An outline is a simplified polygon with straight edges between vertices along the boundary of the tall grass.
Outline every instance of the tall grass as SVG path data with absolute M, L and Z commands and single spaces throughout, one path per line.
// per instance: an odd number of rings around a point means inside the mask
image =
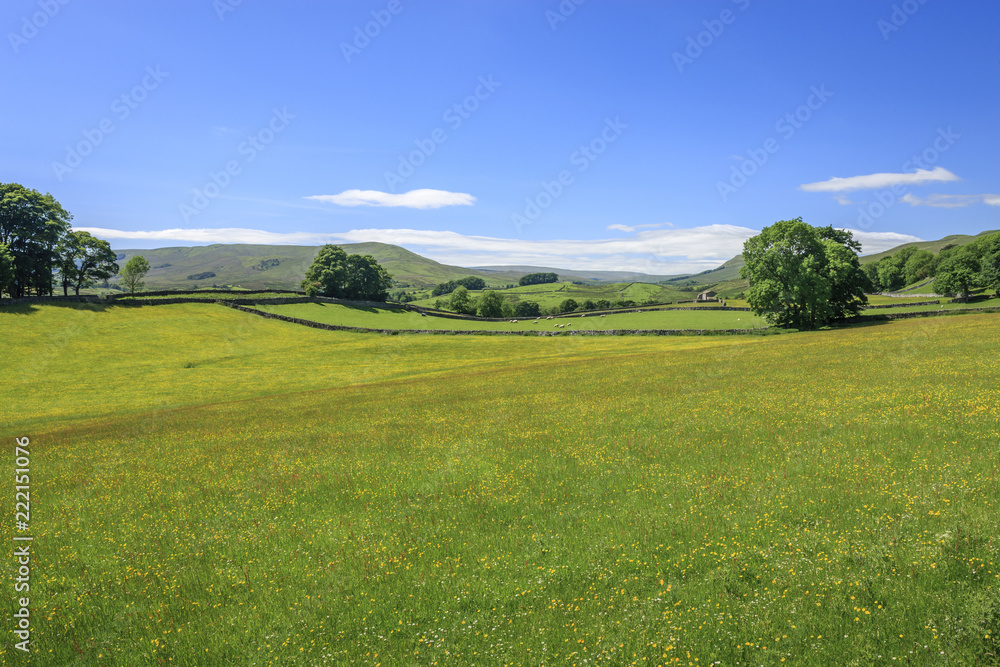
M 652 339 L 374 337 L 307 330 L 212 306 L 187 305 L 88 313 L 78 309 L 42 308 L 33 315 L 0 315 L 0 327 L 16 323 L 21 354 L 1 357 L 9 377 L 19 377 L 48 343 L 45 325 L 61 318 L 83 318 L 64 330 L 65 347 L 34 377 L 50 391 L 29 401 L 17 396 L 24 384 L 0 389 L 19 409 L 52 416 L 59 401 L 85 408 L 78 420 L 20 419 L 34 443 L 35 554 L 31 604 L 39 619 L 36 660 L 41 664 L 186 665 L 273 664 L 844 664 L 987 664 L 995 660 L 1000 620 L 998 553 L 1000 365 L 994 352 L 1000 317 L 971 315 L 771 338 Z M 82 356 L 107 361 L 130 344 L 143 352 L 121 366 L 101 370 L 105 410 L 91 406 Z M 208 367 L 175 368 L 185 347 Z M 142 399 L 146 391 L 164 397 L 169 409 Z M 224 331 L 247 326 L 235 342 Z

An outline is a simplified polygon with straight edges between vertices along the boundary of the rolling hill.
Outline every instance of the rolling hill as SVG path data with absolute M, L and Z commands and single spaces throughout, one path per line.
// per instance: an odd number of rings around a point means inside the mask
M 143 255 L 152 267 L 146 278 L 147 289 L 191 289 L 215 285 L 229 285 L 252 289 L 298 289 L 306 271 L 319 251 L 319 246 L 216 244 L 208 246 L 162 248 L 150 250 L 127 249 L 117 251 L 120 265 L 135 255 Z M 493 285 L 516 282 L 521 273 L 487 273 L 439 263 L 398 246 L 372 242 L 341 245 L 348 254 L 371 255 L 386 268 L 400 287 L 430 287 L 438 283 L 478 274 Z
M 217 244 L 207 246 L 162 248 L 150 250 L 118 250 L 118 260 L 121 265 L 134 255 L 144 255 L 152 267 L 146 278 L 147 289 L 191 289 L 216 285 L 228 285 L 250 289 L 297 289 L 320 246 Z M 691 275 L 662 276 L 622 271 L 591 271 L 528 266 L 483 266 L 467 268 L 443 264 L 395 245 L 371 242 L 341 245 L 350 254 L 370 254 L 390 272 L 398 287 L 425 289 L 440 283 L 472 275 L 482 277 L 490 287 L 501 287 L 515 282 L 526 273 L 555 272 L 564 281 L 576 281 L 590 283 L 664 283 L 673 287 L 711 286 L 725 297 L 731 297 L 747 288 L 746 282 L 740 279 L 739 271 L 743 264 L 743 256 L 736 256 L 717 268 Z M 938 252 L 948 244 L 963 245 L 986 235 L 993 234 L 995 230 L 973 235 L 951 235 L 938 240 L 905 244 L 881 253 L 863 256 L 860 262 L 870 263 L 910 246 Z

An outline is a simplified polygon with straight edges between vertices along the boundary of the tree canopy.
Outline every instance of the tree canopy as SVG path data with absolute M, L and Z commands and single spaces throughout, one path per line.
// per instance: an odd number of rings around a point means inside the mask
M 64 293 L 68 293 L 68 289 L 71 285 L 78 296 L 81 288 L 89 287 L 98 281 L 105 281 L 120 272 L 116 259 L 116 254 L 111 248 L 109 242 L 96 238 L 87 232 L 73 231 L 64 236 L 57 248 L 59 260 L 59 270 Z
M 307 272 L 301 286 L 309 293 L 349 300 L 387 301 L 389 295 L 388 291 L 392 285 L 392 278 L 384 268 L 370 255 L 349 255 L 339 246 L 329 244 L 322 247 Z
M 538 284 L 553 283 L 558 282 L 558 275 L 554 273 L 533 273 L 522 276 L 519 281 L 519 285 L 522 286 Z
M 483 278 L 476 276 L 467 276 L 467 277 L 438 284 L 432 289 L 431 296 L 439 296 L 452 293 L 457 287 L 462 286 L 469 290 L 484 290 L 487 284 Z
M 827 227 L 813 227 L 796 218 L 775 223 L 745 242 L 743 254 L 745 263 L 740 274 L 751 282 L 747 300 L 753 311 L 775 325 L 805 329 L 812 329 L 823 326 L 833 319 L 858 313 L 867 303 L 865 292 L 871 283 L 860 265 L 857 253 L 861 247 L 850 232 Z
M 125 291 L 132 293 L 139 291 L 145 286 L 143 279 L 150 269 L 149 262 L 141 255 L 136 255 L 129 259 L 121 270 L 119 276 L 119 282 Z
M 0 183 L 0 244 L 5 245 L 13 261 L 12 274 L 4 290 L 14 298 L 32 295 L 48 295 L 52 294 L 53 272 L 58 263 L 56 248 L 61 238 L 70 231 L 69 221 L 73 218 L 50 194 L 43 195 L 36 191 L 15 183 Z

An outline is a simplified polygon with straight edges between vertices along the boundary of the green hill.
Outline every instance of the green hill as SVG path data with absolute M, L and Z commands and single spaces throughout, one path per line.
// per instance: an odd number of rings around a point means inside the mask
M 675 285 L 688 284 L 713 287 L 723 298 L 731 298 L 750 287 L 748 282 L 740 278 L 740 269 L 744 263 L 742 255 L 738 255 L 717 268 L 697 274 L 670 279 L 666 282 Z M 868 264 L 894 254 L 904 248 L 912 246 L 921 249 L 925 249 L 937 253 L 948 244 L 964 245 L 984 236 L 997 233 L 997 230 L 982 232 L 976 235 L 950 235 L 938 240 L 906 243 L 880 253 L 860 256 L 860 264 Z
M 319 251 L 319 246 L 303 246 L 232 244 L 216 244 L 207 246 L 162 248 L 149 250 L 126 249 L 117 251 L 119 263 L 123 265 L 132 256 L 143 255 L 153 267 L 146 277 L 147 289 L 190 289 L 215 285 L 228 285 L 250 289 L 298 289 L 306 271 Z M 397 246 L 372 242 L 340 245 L 350 254 L 371 255 L 390 272 L 398 286 L 430 287 L 438 283 L 478 274 L 491 284 L 516 282 L 520 274 L 488 273 L 442 264 Z

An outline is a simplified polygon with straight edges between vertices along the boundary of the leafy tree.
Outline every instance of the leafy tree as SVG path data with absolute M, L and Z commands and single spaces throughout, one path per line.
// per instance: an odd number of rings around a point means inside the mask
M 73 217 L 49 194 L 43 195 L 36 191 L 15 183 L 0 183 L 0 243 L 6 246 L 13 259 L 13 278 L 10 284 L 10 293 L 15 297 L 24 297 L 32 291 L 39 295 L 52 294 L 53 270 L 57 263 L 56 247 L 61 237 L 69 231 L 69 222 Z
M 907 259 L 903 268 L 906 284 L 912 284 L 928 278 L 934 275 L 936 259 L 933 253 L 927 250 L 921 249 L 911 254 L 909 258 Z
M 106 281 L 111 277 L 118 274 L 119 270 L 115 253 L 108 242 L 97 238 L 86 232 L 74 231 L 64 236 L 57 247 L 60 276 L 65 296 L 71 284 L 78 296 L 81 288 L 90 286 L 99 281 Z
M 826 227 L 813 227 L 797 219 L 776 222 L 744 243 L 744 264 L 740 275 L 750 281 L 750 289 L 746 300 L 755 313 L 778 325 L 807 329 L 823 326 L 831 319 L 857 313 L 868 302 L 864 292 L 871 285 L 860 265 L 857 254 L 860 245 L 849 232 Z
M 302 287 L 308 293 L 343 299 L 356 300 L 384 301 L 388 299 L 388 291 L 391 286 L 391 275 L 370 255 L 349 255 L 339 246 L 327 244 L 319 250 L 302 283 Z
M 12 294 L 15 272 L 14 257 L 5 244 L 0 244 L 0 297 L 5 293 Z
M 383 302 L 388 299 L 388 291 L 392 283 L 391 275 L 370 255 L 347 255 L 347 279 L 345 289 L 347 299 Z
M 539 317 L 541 314 L 541 308 L 537 302 L 529 301 L 519 301 L 514 307 L 514 315 L 518 317 Z
M 591 310 L 595 310 L 597 306 L 595 302 L 590 299 L 586 299 L 581 306 L 582 310 L 588 311 Z
M 129 259 L 119 273 L 119 282 L 127 292 L 134 293 L 141 290 L 145 285 L 143 279 L 150 269 L 148 261 L 142 255 L 136 255 Z
M 463 286 L 460 286 L 451 293 L 451 298 L 449 304 L 452 310 L 458 313 L 467 314 L 473 314 L 475 310 L 467 289 Z
M 478 301 L 478 309 L 477 313 L 480 317 L 493 318 L 499 318 L 504 317 L 504 308 L 505 300 L 499 291 L 489 290 L 482 295 Z
M 470 276 L 454 281 L 459 285 L 465 286 L 469 290 L 482 290 L 486 288 L 486 283 L 483 278 L 476 276 Z
M 998 297 L 1000 297 L 1000 234 L 990 235 L 983 244 L 982 251 L 982 257 L 980 261 L 981 272 L 980 279 L 981 284 L 988 289 L 992 289 L 996 292 Z
M 879 283 L 884 291 L 892 292 L 905 286 L 906 282 L 902 268 L 890 257 L 881 259 L 877 264 Z
M 879 275 L 879 267 L 878 262 L 870 262 L 870 263 L 862 265 L 862 269 L 870 283 L 870 288 L 872 292 L 881 292 L 883 289 Z
M 559 311 L 563 313 L 567 313 L 575 311 L 578 307 L 578 303 L 572 298 L 566 298 L 559 306 Z
M 519 285 L 523 286 L 539 284 L 553 283 L 558 282 L 558 275 L 554 273 L 533 273 L 522 276 L 519 281 Z
M 470 290 L 482 290 L 486 288 L 486 281 L 480 277 L 474 276 L 467 277 L 438 284 L 432 290 L 431 296 L 439 296 L 452 293 L 458 286 L 463 286 Z
M 320 248 L 312 264 L 306 272 L 302 286 L 308 293 L 311 285 L 315 293 L 334 298 L 346 298 L 347 266 L 347 253 L 339 246 L 328 244 Z
M 945 294 L 951 294 L 962 300 L 968 299 L 973 289 L 978 285 L 980 277 L 980 264 L 972 248 L 963 247 L 960 251 L 953 253 L 941 263 L 934 284 L 935 291 Z
M 609 309 L 611 306 L 611 302 L 606 299 L 599 299 L 595 304 L 595 309 L 601 310 L 605 309 Z

